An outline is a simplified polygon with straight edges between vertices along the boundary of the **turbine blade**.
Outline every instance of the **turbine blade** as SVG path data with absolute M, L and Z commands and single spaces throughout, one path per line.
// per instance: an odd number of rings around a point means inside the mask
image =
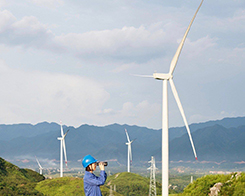
M 39 166 L 39 168 L 42 168 L 37 158 L 36 156 L 36 160 Z
M 61 133 L 62 138 L 64 136 L 62 124 L 60 121 Z
M 69 128 L 64 135 L 64 137 L 63 135 L 64 139 L 69 131 Z
M 127 137 L 128 142 L 130 143 L 130 141 L 128 133 L 126 129 L 125 128 L 125 132 Z
M 66 152 L 65 139 L 63 137 L 62 143 L 64 152 L 65 162 L 67 168 L 67 157 Z
M 154 78 L 153 75 L 142 75 L 134 74 L 130 74 L 133 76 L 140 77 L 153 78 Z
M 202 0 L 193 17 L 183 37 L 181 42 L 180 43 L 176 52 L 171 62 L 169 73 L 172 75 L 176 66 L 178 59 L 184 44 L 186 38 L 193 22 L 203 2 L 203 0 Z
M 185 127 L 186 125 L 187 133 L 188 133 L 191 144 L 195 158 L 197 159 L 197 157 L 194 145 L 190 131 L 187 121 L 185 116 L 184 111 L 179 98 L 178 94 L 173 81 L 172 79 L 169 79 L 170 85 L 174 96 L 178 106 L 181 114 L 184 121 Z

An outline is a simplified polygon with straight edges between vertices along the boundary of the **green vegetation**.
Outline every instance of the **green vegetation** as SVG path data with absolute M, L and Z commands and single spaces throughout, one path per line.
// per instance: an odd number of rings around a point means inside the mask
M 146 178 L 134 173 L 123 172 L 123 173 L 114 174 L 114 175 L 108 177 L 106 184 L 107 186 L 114 185 L 112 186 L 116 185 L 116 191 L 121 194 L 127 196 L 147 196 L 149 193 L 149 178 Z M 161 184 L 157 183 L 156 182 L 157 190 L 157 195 L 160 195 L 161 193 Z
M 224 183 L 221 189 L 221 195 L 227 196 L 230 195 L 236 196 L 245 195 L 245 173 L 233 173 L 231 176 L 230 180 L 228 182 Z
M 44 180 L 44 176 L 37 173 L 37 172 L 27 169 L 22 169 L 0 158 L 0 195 L 34 195 L 41 196 L 47 195 L 51 196 L 56 195 L 75 195 L 84 196 L 83 179 L 78 177 L 67 177 Z M 219 191 L 219 195 L 226 196 L 232 195 L 236 196 L 245 195 L 245 173 L 234 173 L 227 175 L 208 175 L 198 178 L 194 174 L 194 183 L 189 184 L 191 175 L 171 175 L 169 181 L 171 185 L 169 191 L 170 195 L 175 196 L 197 196 L 195 195 L 204 196 L 209 195 L 210 189 L 220 182 L 222 185 Z M 118 173 L 108 177 L 104 186 L 101 186 L 101 191 L 104 196 L 109 196 L 111 186 L 114 190 L 114 184 L 116 188 L 116 192 L 112 191 L 115 196 L 147 196 L 149 189 L 149 178 L 133 173 L 124 172 L 122 173 Z M 157 179 L 156 186 L 157 186 L 157 195 L 161 195 L 161 185 Z M 156 179 L 160 178 L 158 174 Z
M 78 178 L 64 177 L 62 178 L 48 179 L 44 181 L 38 183 L 35 189 L 44 194 L 45 195 L 51 195 L 49 196 L 56 195 L 84 195 L 83 186 L 83 180 Z
M 84 191 L 83 184 L 83 180 L 82 178 L 64 177 L 62 178 L 51 179 L 43 181 L 42 181 L 38 183 L 35 189 L 45 195 L 54 196 L 62 195 L 66 196 L 85 196 Z M 110 192 L 110 190 L 105 186 L 101 186 L 101 191 L 103 196 L 109 196 Z M 116 196 L 123 196 L 115 192 L 112 193 Z
M 214 186 L 215 183 L 220 182 L 224 183 L 230 179 L 230 176 L 228 175 L 209 175 L 199 178 L 191 184 L 190 184 L 184 189 L 184 193 L 181 195 L 194 195 L 205 196 L 209 194 L 210 192 L 210 188 Z
M 176 191 L 174 192 L 176 193 L 180 193 L 183 192 L 184 188 L 189 185 L 191 178 L 191 176 L 193 176 L 193 180 L 196 180 L 198 176 L 196 175 L 170 175 L 169 182 L 170 186 L 171 185 L 169 189 L 170 189 L 169 191 L 170 193 L 174 193 L 172 190 Z
M 172 194 L 176 193 L 181 193 L 183 192 L 185 187 L 189 185 L 191 178 L 191 176 L 193 176 L 193 180 L 196 180 L 197 178 L 202 176 L 203 175 L 191 174 L 193 175 L 181 174 L 170 174 L 169 179 L 169 193 Z M 159 174 L 156 174 L 156 181 L 160 183 L 161 183 L 162 179 L 162 177 L 161 173 L 157 173 Z
M 205 196 L 209 194 L 210 192 L 210 188 L 214 186 L 216 183 L 221 182 L 222 184 L 221 189 L 219 193 L 219 195 L 225 196 L 229 196 L 231 195 L 236 196 L 245 195 L 245 174 L 243 173 L 231 173 L 233 174 L 225 175 L 208 175 L 201 178 L 199 178 L 191 184 L 190 184 L 185 188 L 183 193 L 180 195 L 186 196 L 190 196 L 194 195 Z
M 0 159 L 0 195 L 43 195 L 43 194 L 34 189 L 36 185 L 37 182 L 44 180 L 44 176 L 41 175 L 36 172 L 33 171 L 28 169 L 21 169 L 18 167 L 8 162 L 1 158 Z

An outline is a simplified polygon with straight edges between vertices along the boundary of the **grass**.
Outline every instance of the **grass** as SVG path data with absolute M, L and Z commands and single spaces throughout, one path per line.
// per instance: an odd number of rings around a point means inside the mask
M 49 179 L 39 182 L 35 188 L 38 191 L 45 195 L 52 196 L 56 196 L 60 195 L 67 196 L 73 195 L 74 196 L 85 196 L 84 191 L 83 183 L 83 179 L 81 178 L 68 177 L 65 177 L 61 178 Z M 109 196 L 109 194 L 110 190 L 105 186 L 101 186 L 101 191 L 103 196 Z M 117 193 L 112 193 L 116 196 L 123 196 Z

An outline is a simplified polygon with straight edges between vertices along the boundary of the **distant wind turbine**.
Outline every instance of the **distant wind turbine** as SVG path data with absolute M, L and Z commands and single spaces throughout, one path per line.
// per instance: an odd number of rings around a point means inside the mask
M 169 140 L 168 131 L 168 98 L 167 83 L 169 80 L 171 88 L 179 109 L 181 113 L 183 120 L 187 130 L 194 155 L 197 161 L 197 157 L 195 149 L 188 124 L 185 116 L 184 111 L 182 106 L 178 95 L 173 81 L 173 73 L 177 63 L 180 54 L 186 38 L 192 24 L 203 2 L 203 0 L 202 0 L 193 17 L 185 33 L 171 62 L 169 71 L 167 74 L 159 73 L 154 73 L 153 76 L 142 76 L 145 77 L 152 77 L 156 79 L 164 81 L 163 82 L 163 90 L 162 111 L 162 196 L 167 196 L 168 194 L 168 185 L 169 181 L 168 177 L 169 173 L 169 143 L 168 138 Z
M 60 140 L 60 177 L 63 177 L 63 152 L 65 157 L 65 163 L 67 168 L 67 160 L 66 149 L 65 142 L 65 138 L 69 130 L 64 134 L 63 131 L 62 122 L 60 122 L 61 130 L 61 137 L 56 138 L 59 140 Z
M 43 169 L 36 156 L 36 160 L 37 162 L 39 167 L 39 171 L 42 176 L 42 171 Z
M 130 172 L 130 166 L 132 163 L 132 156 L 131 145 L 135 139 L 131 141 L 130 141 L 128 133 L 126 129 L 125 130 L 125 131 L 127 138 L 128 143 L 127 141 L 126 144 L 127 146 L 128 144 L 128 162 L 127 166 L 128 164 L 127 171 L 128 172 Z

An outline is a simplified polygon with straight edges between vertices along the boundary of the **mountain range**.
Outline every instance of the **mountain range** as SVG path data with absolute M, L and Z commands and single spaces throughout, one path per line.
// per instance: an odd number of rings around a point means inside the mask
M 68 159 L 71 162 L 76 162 L 82 159 L 85 155 L 90 154 L 100 160 L 116 160 L 121 164 L 126 164 L 127 152 L 125 129 L 127 130 L 131 139 L 137 139 L 132 143 L 133 163 L 136 164 L 149 161 L 151 156 L 155 156 L 156 160 L 161 160 L 161 130 L 157 130 L 136 126 L 114 124 L 105 126 L 94 126 L 85 124 L 76 128 L 71 126 L 63 126 L 64 131 L 70 130 L 66 137 L 66 144 Z M 211 121 L 200 123 L 191 124 L 190 127 L 195 145 L 199 161 L 214 161 L 218 162 L 223 160 L 240 162 L 245 160 L 245 130 L 245 117 L 239 117 L 235 118 L 225 118 L 221 120 Z M 59 160 L 59 155 L 60 145 L 57 139 L 60 135 L 60 125 L 56 123 L 51 123 L 43 122 L 35 125 L 27 124 L 0 125 L 0 156 L 8 160 L 25 158 L 35 160 L 35 156 L 45 160 Z M 175 161 L 183 160 L 184 161 L 194 161 L 194 157 L 185 127 L 175 127 L 169 129 L 170 149 L 170 160 Z

